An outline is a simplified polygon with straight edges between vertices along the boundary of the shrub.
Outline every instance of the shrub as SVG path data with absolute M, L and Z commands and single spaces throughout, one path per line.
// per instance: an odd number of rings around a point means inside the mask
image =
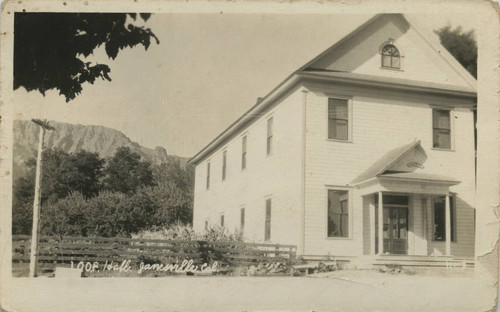
M 212 242 L 244 242 L 242 234 L 238 232 L 229 233 L 224 227 L 212 227 L 200 233 L 195 232 L 190 225 L 185 225 L 181 223 L 177 223 L 169 227 L 160 226 L 154 226 L 149 229 L 139 231 L 138 233 L 132 235 L 133 238 L 151 239 L 173 239 L 195 241 L 193 240 Z

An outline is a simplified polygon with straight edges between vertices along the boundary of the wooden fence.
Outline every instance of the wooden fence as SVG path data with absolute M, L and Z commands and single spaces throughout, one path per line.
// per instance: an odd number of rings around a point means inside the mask
M 280 262 L 290 267 L 296 257 L 296 245 L 288 245 L 252 243 L 173 240 L 91 237 L 52 237 L 42 236 L 39 241 L 38 262 L 40 267 L 52 267 L 63 264 L 68 265 L 72 263 L 75 265 L 81 261 L 88 262 L 121 262 L 125 260 L 131 260 L 131 265 L 138 266 L 141 262 L 145 264 L 162 263 L 174 263 L 184 260 L 191 260 L 197 265 L 205 263 L 209 264 L 217 262 L 220 268 L 232 268 L 240 266 L 258 265 L 260 263 Z M 30 243 L 31 237 L 23 235 L 13 235 L 13 263 L 26 263 L 30 261 Z

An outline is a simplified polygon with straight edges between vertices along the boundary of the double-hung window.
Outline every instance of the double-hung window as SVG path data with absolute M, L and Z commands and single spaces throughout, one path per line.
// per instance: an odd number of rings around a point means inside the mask
M 273 119 L 272 117 L 267 120 L 267 155 L 269 155 L 272 153 L 273 147 Z
M 328 190 L 328 212 L 327 210 L 328 218 L 328 222 L 327 229 L 328 237 L 349 237 L 349 192 L 341 190 Z
M 328 101 L 328 139 L 347 140 L 351 139 L 349 137 L 350 118 L 349 113 L 349 100 L 345 99 L 329 98 Z
M 245 208 L 241 208 L 240 211 L 240 230 L 242 234 L 244 233 L 245 223 Z
M 246 168 L 247 162 L 247 137 L 246 135 L 242 137 L 242 147 L 241 164 L 241 168 L 244 169 Z
M 269 241 L 271 238 L 271 213 L 272 201 L 271 199 L 267 199 L 266 201 L 266 205 L 265 224 L 265 241 Z
M 433 109 L 433 147 L 441 149 L 451 149 L 451 120 L 450 115 L 451 115 L 449 110 L 441 109 Z
M 226 178 L 227 162 L 227 152 L 228 151 L 224 150 L 222 156 L 222 180 L 224 181 Z
M 433 237 L 435 241 L 446 241 L 446 226 L 445 197 L 444 196 L 440 197 L 434 198 L 433 205 L 433 212 L 434 226 Z M 450 195 L 450 225 L 451 241 L 456 241 L 455 232 L 455 212 L 454 197 Z
M 206 181 L 206 189 L 208 190 L 210 187 L 210 162 L 207 163 Z

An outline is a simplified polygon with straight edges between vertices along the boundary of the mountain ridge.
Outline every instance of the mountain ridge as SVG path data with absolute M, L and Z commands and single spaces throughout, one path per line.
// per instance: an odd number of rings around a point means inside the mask
M 168 155 L 167 151 L 164 147 L 158 146 L 154 148 L 147 148 L 132 140 L 119 130 L 99 125 L 89 125 L 73 124 L 54 121 L 47 122 L 57 130 L 53 131 L 47 131 L 44 140 L 44 148 L 58 148 L 69 153 L 73 153 L 83 150 L 90 152 L 97 152 L 103 158 L 107 158 L 112 157 L 118 147 L 128 147 L 134 152 L 140 155 L 142 159 L 155 164 L 165 163 L 174 159 L 179 160 L 183 166 L 187 162 L 188 158 L 174 155 Z M 14 172 L 21 174 L 26 170 L 25 162 L 31 158 L 36 157 L 38 145 L 39 131 L 39 126 L 28 120 L 14 120 L 13 143 L 13 158 Z

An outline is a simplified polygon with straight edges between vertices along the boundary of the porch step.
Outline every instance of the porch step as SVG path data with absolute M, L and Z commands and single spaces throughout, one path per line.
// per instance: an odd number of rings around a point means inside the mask
M 377 257 L 372 265 L 395 265 L 395 264 L 403 266 L 420 267 L 459 267 L 463 268 L 470 267 L 474 267 L 474 259 L 460 259 L 454 258 L 450 256 L 402 256 L 386 255 L 382 255 Z

